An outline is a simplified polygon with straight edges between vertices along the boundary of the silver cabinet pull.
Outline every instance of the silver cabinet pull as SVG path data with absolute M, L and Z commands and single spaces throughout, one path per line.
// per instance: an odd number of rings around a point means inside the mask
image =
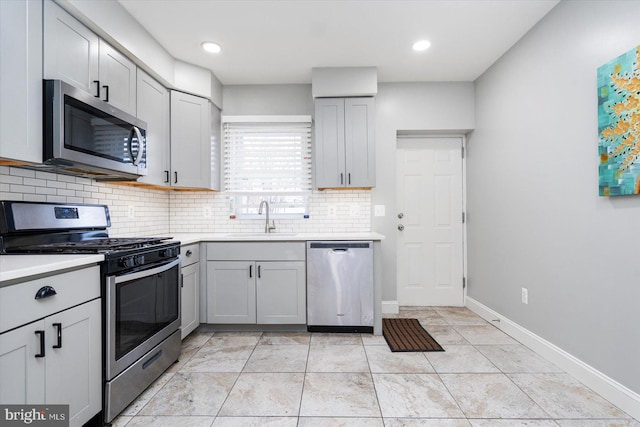
M 404 215 L 401 211 L 401 213 L 398 213 L 397 217 L 400 219 L 401 219 L 405 216 Z
M 403 231 L 405 227 L 403 226 L 405 225 L 399 224 L 397 227 L 399 231 Z

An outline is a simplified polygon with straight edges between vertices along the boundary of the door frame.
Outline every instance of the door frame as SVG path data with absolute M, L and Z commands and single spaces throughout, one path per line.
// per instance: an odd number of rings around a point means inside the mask
M 462 303 L 465 307 L 469 282 L 467 268 L 468 264 L 467 259 L 467 226 L 468 222 L 467 201 L 467 139 L 465 134 L 461 133 L 444 133 L 424 131 L 425 132 L 415 131 L 402 131 L 398 130 L 396 133 L 395 151 L 397 156 L 398 144 L 398 139 L 403 138 L 460 138 L 462 146 L 462 174 L 461 178 L 462 182 L 462 211 L 465 215 L 465 219 L 462 225 L 462 261 L 463 289 L 462 295 L 463 299 Z M 397 271 L 397 262 L 396 264 L 396 274 L 395 281 L 396 299 L 395 304 L 396 308 L 395 313 L 399 312 Z M 393 233 L 397 231 L 395 228 L 396 222 L 394 221 Z M 397 254 L 397 241 L 394 250 Z M 398 202 L 394 200 L 394 207 Z M 395 176 L 398 175 L 396 170 Z

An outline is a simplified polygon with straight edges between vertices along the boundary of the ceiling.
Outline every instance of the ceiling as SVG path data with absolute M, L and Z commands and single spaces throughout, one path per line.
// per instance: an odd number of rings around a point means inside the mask
M 211 69 L 224 85 L 241 84 L 286 84 L 311 82 L 311 68 L 318 67 L 376 66 L 379 82 L 440 81 L 474 81 L 557 4 L 558 0 L 276 0 L 118 0 L 139 23 L 176 59 Z M 222 45 L 222 52 L 214 55 L 204 52 L 199 44 L 204 41 L 213 41 Z M 431 48 L 421 53 L 413 52 L 410 45 L 422 38 L 432 42 Z

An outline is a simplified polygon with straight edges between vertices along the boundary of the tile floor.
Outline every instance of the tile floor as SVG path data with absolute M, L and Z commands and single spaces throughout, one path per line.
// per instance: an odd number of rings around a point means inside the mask
M 283 427 L 348 426 L 367 427 L 394 426 L 475 427 L 496 426 L 569 427 L 640 426 L 638 422 L 547 361 L 520 344 L 467 309 L 444 308 L 401 309 L 400 317 L 416 317 L 444 348 L 446 352 L 418 353 L 391 353 L 382 337 L 362 334 L 211 332 L 198 329 L 184 341 L 181 358 L 114 421 L 115 427 L 166 426 L 272 426 Z

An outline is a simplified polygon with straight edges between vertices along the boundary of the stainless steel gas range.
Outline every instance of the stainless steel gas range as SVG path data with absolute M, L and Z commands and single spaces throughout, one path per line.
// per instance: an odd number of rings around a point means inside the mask
M 48 253 L 100 253 L 106 258 L 101 267 L 103 324 L 104 398 L 103 413 L 105 422 L 110 422 L 175 361 L 180 353 L 180 304 L 181 264 L 178 256 L 180 244 L 165 237 L 123 238 L 109 238 L 107 228 L 111 225 L 108 207 L 103 205 L 69 204 L 0 201 L 0 254 Z

